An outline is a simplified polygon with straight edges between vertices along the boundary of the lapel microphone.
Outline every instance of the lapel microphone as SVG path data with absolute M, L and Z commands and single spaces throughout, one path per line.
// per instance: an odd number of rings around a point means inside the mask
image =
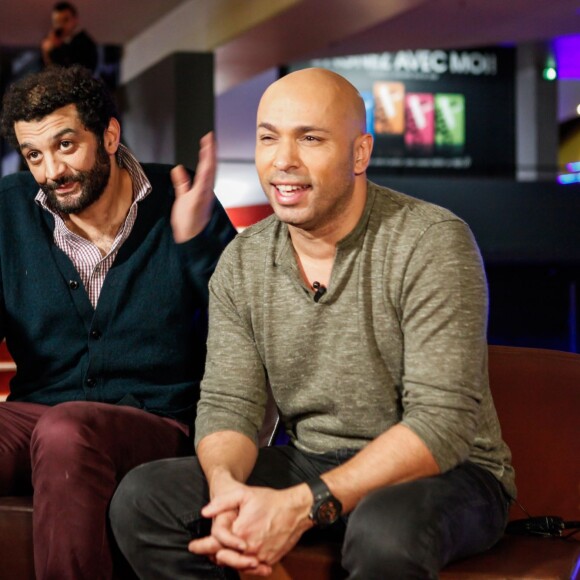
M 319 282 L 315 280 L 312 284 L 312 287 L 315 292 L 314 297 L 314 301 L 317 303 L 326 292 L 327 291 L 326 287 Z

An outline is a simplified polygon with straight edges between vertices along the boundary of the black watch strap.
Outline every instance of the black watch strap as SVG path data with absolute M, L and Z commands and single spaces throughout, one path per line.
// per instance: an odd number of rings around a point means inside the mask
M 333 496 L 330 490 L 324 481 L 320 478 L 316 478 L 305 482 L 310 488 L 313 495 L 313 501 L 309 516 L 312 521 L 318 526 L 322 528 L 326 527 L 335 523 L 342 513 L 342 507 L 341 503 L 337 498 Z
M 328 498 L 332 496 L 332 494 L 330 490 L 324 481 L 320 478 L 316 478 L 305 482 L 310 488 L 314 498 L 313 504 L 313 508 L 321 501 Z M 312 510 L 310 516 L 313 517 Z

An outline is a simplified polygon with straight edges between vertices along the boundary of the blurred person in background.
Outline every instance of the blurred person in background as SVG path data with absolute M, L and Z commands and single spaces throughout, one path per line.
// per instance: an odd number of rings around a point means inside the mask
M 79 64 L 89 69 L 94 73 L 98 63 L 98 52 L 97 45 L 87 32 L 80 27 L 78 12 L 75 6 L 68 2 L 60 2 L 54 5 L 51 16 L 52 26 L 41 45 L 42 57 L 45 65 L 54 64 L 64 66 L 70 66 L 74 64 Z

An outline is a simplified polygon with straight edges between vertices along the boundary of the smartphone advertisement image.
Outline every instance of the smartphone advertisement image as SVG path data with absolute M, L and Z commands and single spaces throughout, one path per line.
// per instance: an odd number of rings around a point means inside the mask
M 408 150 L 413 151 L 427 155 L 432 155 L 435 141 L 435 113 L 434 96 L 430 93 L 408 93 L 405 97 L 405 145 Z
M 451 174 L 513 176 L 515 171 L 515 50 L 509 46 L 458 50 L 402 50 L 397 52 L 360 55 L 312 60 L 290 66 L 289 70 L 318 66 L 332 70 L 346 77 L 359 91 L 364 100 L 367 114 L 367 131 L 374 135 L 374 146 L 371 166 L 398 173 Z

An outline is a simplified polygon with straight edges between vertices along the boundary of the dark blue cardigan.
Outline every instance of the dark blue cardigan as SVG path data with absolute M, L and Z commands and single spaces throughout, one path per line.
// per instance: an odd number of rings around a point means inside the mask
M 17 365 L 17 373 L 12 381 L 9 400 L 34 402 L 50 405 L 75 399 L 136 406 L 151 412 L 189 422 L 193 419 L 204 365 L 208 292 L 207 284 L 222 250 L 236 233 L 221 206 L 217 201 L 212 219 L 203 232 L 186 244 L 174 243 L 169 219 L 174 196 L 167 165 L 143 165 L 152 186 L 152 193 L 139 204 L 137 219 L 132 232 L 121 248 L 105 280 L 96 310 L 91 304 L 78 273 L 69 259 L 53 242 L 54 218 L 33 201 L 39 187 L 27 171 L 0 179 L 0 341 L 5 335 L 8 347 Z

